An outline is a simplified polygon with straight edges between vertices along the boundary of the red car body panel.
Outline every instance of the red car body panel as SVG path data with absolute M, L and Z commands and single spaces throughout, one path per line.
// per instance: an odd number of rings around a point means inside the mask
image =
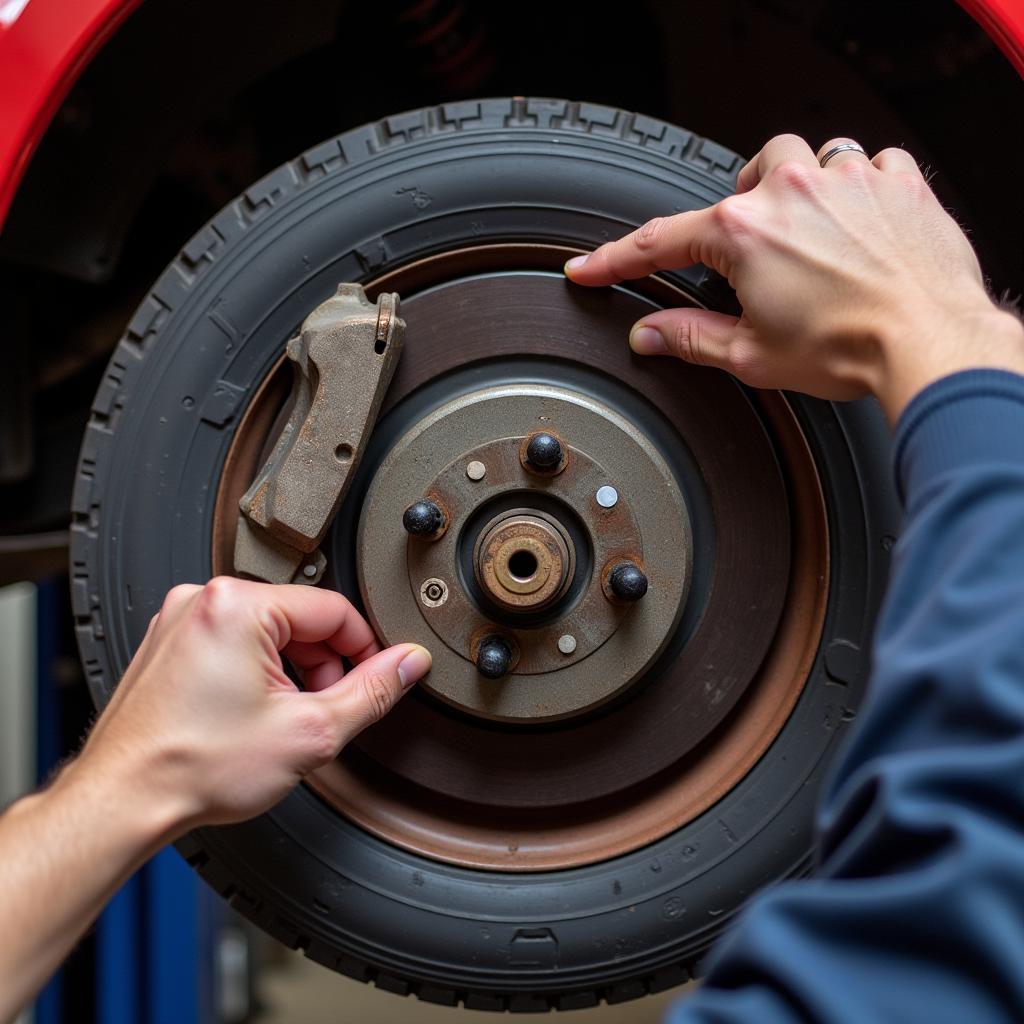
M 141 0 L 0 0 L 0 223 L 1 227 L 18 185 L 36 147 L 77 77 Z M 958 0 L 964 8 L 982 26 L 1024 77 L 1024 0 Z
M 77 78 L 107 40 L 141 0 L 0 0 L 0 227 L 5 218 L 18 185 L 41 138 Z

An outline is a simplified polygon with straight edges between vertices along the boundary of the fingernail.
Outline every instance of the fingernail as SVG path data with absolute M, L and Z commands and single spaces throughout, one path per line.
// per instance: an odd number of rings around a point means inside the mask
M 570 259 L 565 263 L 564 270 L 567 272 L 578 268 L 584 265 L 589 257 L 589 254 L 584 254 Z
M 431 669 L 432 659 L 430 652 L 424 647 L 417 645 L 400 661 L 397 669 L 402 688 L 407 689 L 421 679 Z
M 661 332 L 654 328 L 646 325 L 638 325 L 632 330 L 629 340 L 629 345 L 634 352 L 643 355 L 668 355 L 668 349 Z

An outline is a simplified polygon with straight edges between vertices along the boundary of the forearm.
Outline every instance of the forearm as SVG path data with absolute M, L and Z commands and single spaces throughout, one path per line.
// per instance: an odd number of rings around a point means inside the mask
M 48 789 L 17 801 L 0 818 L 0 936 L 0 1021 L 8 1022 L 35 996 L 123 881 L 174 833 L 173 816 L 157 801 L 150 800 L 144 784 L 135 784 L 128 767 L 79 760 L 68 765 Z
M 822 861 L 816 880 L 779 887 L 754 904 L 724 943 L 701 994 L 679 1012 L 678 1021 L 847 1022 L 868 1020 L 1005 1021 L 1024 1019 L 1024 987 L 1019 966 L 1024 956 L 1024 491 L 1024 377 L 982 372 L 944 380 L 909 406 L 897 436 L 897 454 L 907 514 L 876 639 L 873 674 L 867 701 L 825 795 L 821 817 Z

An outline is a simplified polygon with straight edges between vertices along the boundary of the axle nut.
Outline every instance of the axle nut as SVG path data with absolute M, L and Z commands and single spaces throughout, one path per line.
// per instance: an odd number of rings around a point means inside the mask
M 510 647 L 505 641 L 498 637 L 489 637 L 481 642 L 477 651 L 476 666 L 480 674 L 489 679 L 497 679 L 507 674 L 512 664 L 513 653 Z
M 631 602 L 639 600 L 646 594 L 648 587 L 648 580 L 644 572 L 634 563 L 626 561 L 617 564 L 611 571 L 608 578 L 608 585 L 613 595 L 620 600 Z
M 436 503 L 428 499 L 422 499 L 410 505 L 403 514 L 403 526 L 410 535 L 430 539 L 437 537 L 443 532 L 446 522 L 444 512 Z
M 561 462 L 563 458 L 563 451 L 562 446 L 558 439 L 551 434 L 542 432 L 533 435 L 529 440 L 526 447 L 526 461 L 531 467 L 546 471 L 554 470 Z

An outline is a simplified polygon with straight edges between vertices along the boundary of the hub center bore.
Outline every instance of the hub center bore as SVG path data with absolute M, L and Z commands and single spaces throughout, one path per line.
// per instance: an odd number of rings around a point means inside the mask
M 499 515 L 482 531 L 474 551 L 474 570 L 478 582 L 488 597 L 503 609 L 514 612 L 538 611 L 549 606 L 563 596 L 570 584 L 575 567 L 575 551 L 571 538 L 555 519 L 536 512 L 522 510 Z

